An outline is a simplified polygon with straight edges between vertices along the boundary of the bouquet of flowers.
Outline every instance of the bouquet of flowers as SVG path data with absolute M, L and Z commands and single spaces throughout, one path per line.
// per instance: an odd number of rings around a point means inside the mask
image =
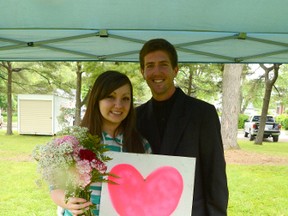
M 91 135 L 85 127 L 74 126 L 66 128 L 56 135 L 57 136 L 45 145 L 37 145 L 33 151 L 32 155 L 35 160 L 38 161 L 38 170 L 42 176 L 42 177 L 51 187 L 65 190 L 66 203 L 70 197 L 80 197 L 90 201 L 91 192 L 88 188 L 92 182 L 108 182 L 104 177 L 110 174 L 106 172 L 107 168 L 105 162 L 111 159 L 103 154 L 107 150 L 101 142 L 99 137 Z M 93 206 L 84 214 L 88 216 L 93 215 L 92 212 Z

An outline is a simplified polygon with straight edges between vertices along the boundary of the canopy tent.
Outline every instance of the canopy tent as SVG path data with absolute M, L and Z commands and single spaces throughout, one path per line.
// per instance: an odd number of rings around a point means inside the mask
M 144 42 L 152 38 L 165 38 L 177 47 L 180 62 L 216 63 L 288 63 L 288 28 L 287 15 L 288 1 L 282 0 L 246 0 L 242 1 L 220 0 L 179 0 L 175 1 L 163 0 L 42 0 L 0 0 L 1 11 L 0 16 L 0 61 L 120 61 L 138 61 L 138 53 Z

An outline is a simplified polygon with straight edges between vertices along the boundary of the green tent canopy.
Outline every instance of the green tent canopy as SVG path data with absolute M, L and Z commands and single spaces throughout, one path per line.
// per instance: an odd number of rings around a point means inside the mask
M 1 11 L 0 16 L 0 61 L 124 61 L 137 62 L 139 50 L 146 41 L 153 38 L 165 38 L 175 45 L 178 51 L 180 62 L 211 63 L 288 63 L 288 24 L 287 17 L 288 1 L 282 0 L 246 0 L 242 1 L 224 0 L 179 0 L 175 1 L 165 0 L 29 0 L 0 0 Z

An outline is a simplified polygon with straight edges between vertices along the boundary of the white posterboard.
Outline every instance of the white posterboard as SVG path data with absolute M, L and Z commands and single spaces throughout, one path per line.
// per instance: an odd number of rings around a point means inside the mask
M 100 206 L 100 216 L 150 216 L 191 216 L 194 185 L 195 165 L 196 159 L 187 157 L 171 156 L 147 154 L 108 152 L 108 156 L 112 158 L 107 164 L 107 171 L 115 174 L 119 178 L 108 177 L 117 184 L 103 183 L 102 188 Z

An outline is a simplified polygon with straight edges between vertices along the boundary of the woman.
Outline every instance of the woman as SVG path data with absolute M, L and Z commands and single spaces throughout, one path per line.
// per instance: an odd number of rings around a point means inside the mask
M 90 133 L 102 137 L 102 142 L 112 151 L 122 152 L 147 153 L 151 152 L 150 146 L 145 139 L 143 139 L 137 131 L 135 125 L 135 112 L 133 106 L 133 94 L 131 82 L 127 76 L 117 71 L 106 71 L 100 75 L 96 80 L 91 91 L 86 111 L 80 126 L 88 128 Z M 93 183 L 91 186 L 92 191 L 91 202 L 81 198 L 70 198 L 66 204 L 65 200 L 64 190 L 56 189 L 51 191 L 51 199 L 58 205 L 67 210 L 64 211 L 64 215 L 79 215 L 83 214 L 83 209 L 88 208 L 92 203 L 96 205 L 97 209 L 93 213 L 98 216 L 99 212 L 100 196 L 101 188 L 101 184 L 97 183 Z

